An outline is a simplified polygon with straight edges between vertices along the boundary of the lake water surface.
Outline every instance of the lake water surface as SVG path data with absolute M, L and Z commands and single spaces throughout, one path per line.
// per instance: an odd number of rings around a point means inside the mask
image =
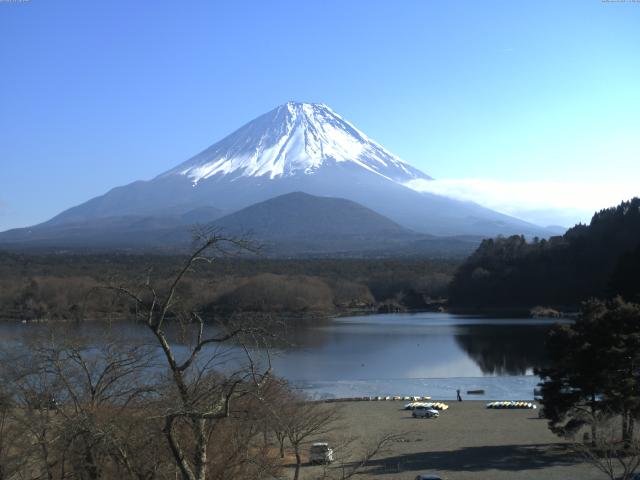
M 311 396 L 318 398 L 352 396 L 405 395 L 430 395 L 434 398 L 454 399 L 459 388 L 465 398 L 467 389 L 484 389 L 486 394 L 470 398 L 495 399 L 531 399 L 538 379 L 533 373 L 533 368 L 544 365 L 544 338 L 549 329 L 557 320 L 535 319 L 503 319 L 435 313 L 381 314 L 339 318 L 287 329 L 285 345 L 271 352 L 274 373 L 287 379 Z M 35 329 L 45 329 L 43 324 L 0 323 L 0 342 L 4 345 L 17 342 Z M 129 337 L 141 337 L 148 334 L 142 325 L 118 323 L 118 329 Z M 91 334 L 97 326 L 87 323 L 74 326 L 74 330 Z
M 339 318 L 328 324 L 305 328 L 298 333 L 297 347 L 278 352 L 274 361 L 275 370 L 283 376 L 294 381 L 309 393 L 318 397 L 388 395 L 430 395 L 435 398 L 450 399 L 455 398 L 456 390 L 461 389 L 464 397 L 467 390 L 484 389 L 486 394 L 471 398 L 496 399 L 531 399 L 538 380 L 532 369 L 544 365 L 544 341 L 549 328 L 558 320 L 544 319 L 502 319 L 434 313 L 386 314 Z

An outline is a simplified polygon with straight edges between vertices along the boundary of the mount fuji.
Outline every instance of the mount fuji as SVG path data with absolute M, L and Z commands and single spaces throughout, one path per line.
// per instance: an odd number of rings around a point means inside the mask
M 190 223 L 207 223 L 260 202 L 295 192 L 302 192 L 313 196 L 345 199 L 359 204 L 411 233 L 441 236 L 494 236 L 500 234 L 549 235 L 545 229 L 475 204 L 433 194 L 417 192 L 407 186 L 409 181 L 420 179 L 429 181 L 431 177 L 402 160 L 371 139 L 324 104 L 288 102 L 255 119 L 188 160 L 148 181 L 139 181 L 112 189 L 107 193 L 65 211 L 48 221 L 32 227 L 0 233 L 0 243 L 25 244 L 35 240 L 38 244 L 65 245 L 66 239 L 75 238 L 74 244 L 86 243 L 89 248 L 93 237 L 82 233 L 108 230 L 118 244 L 126 244 L 127 232 L 134 226 L 143 238 L 147 229 L 159 240 L 158 232 L 184 227 Z

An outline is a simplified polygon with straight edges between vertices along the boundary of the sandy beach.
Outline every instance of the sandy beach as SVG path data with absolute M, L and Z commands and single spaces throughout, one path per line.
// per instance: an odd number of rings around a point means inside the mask
M 603 478 L 602 473 L 566 451 L 564 442 L 549 431 L 545 419 L 538 419 L 538 410 L 487 410 L 485 401 L 446 402 L 451 406 L 436 419 L 413 419 L 410 411 L 401 410 L 405 402 L 392 401 L 387 402 L 347 402 L 340 404 L 343 417 L 341 425 L 323 438 L 338 446 L 344 437 L 357 437 L 359 444 L 371 443 L 384 434 L 397 434 L 398 438 L 389 444 L 385 451 L 376 457 L 361 478 L 375 479 L 414 479 L 418 473 L 435 472 L 448 480 L 502 479 L 553 480 L 579 479 L 586 480 Z M 317 478 L 323 468 L 306 466 L 302 470 L 302 478 Z

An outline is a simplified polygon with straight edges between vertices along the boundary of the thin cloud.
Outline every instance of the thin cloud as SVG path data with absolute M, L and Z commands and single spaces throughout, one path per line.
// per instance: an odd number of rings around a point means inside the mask
M 557 225 L 570 226 L 579 222 L 588 222 L 595 211 L 615 205 L 640 194 L 637 184 L 614 182 L 589 182 L 529 181 L 504 181 L 485 179 L 445 179 L 432 181 L 414 180 L 406 185 L 418 191 L 434 193 L 466 201 L 472 201 L 501 212 L 511 215 L 542 225 Z

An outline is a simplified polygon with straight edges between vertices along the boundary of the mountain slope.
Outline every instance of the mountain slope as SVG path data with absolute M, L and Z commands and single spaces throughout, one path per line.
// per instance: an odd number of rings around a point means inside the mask
M 235 177 L 264 177 L 272 179 L 294 176 L 301 173 L 309 175 L 331 164 L 351 163 L 389 180 L 400 183 L 416 179 L 431 179 L 426 175 L 409 165 L 376 143 L 325 105 L 289 102 L 259 117 L 194 157 L 161 176 L 182 175 L 188 177 L 194 184 L 220 174 Z
M 248 234 L 257 241 L 264 243 L 266 253 L 280 255 L 337 253 L 383 251 L 389 253 L 423 237 L 399 225 L 385 217 L 352 201 L 336 198 L 319 197 L 299 192 L 295 192 L 260 202 L 217 220 L 212 224 L 226 232 L 237 235 Z
M 325 105 L 289 102 L 257 118 L 192 158 L 148 181 L 139 181 L 113 189 L 105 194 L 63 212 L 47 222 L 34 227 L 11 232 L 9 236 L 12 241 L 28 240 L 37 237 L 44 243 L 48 234 L 55 230 L 57 238 L 64 238 L 64 229 L 81 229 L 83 224 L 92 225 L 101 219 L 128 218 L 159 218 L 183 215 L 197 210 L 214 208 L 229 213 L 269 199 L 293 192 L 304 192 L 312 195 L 347 199 L 360 204 L 415 232 L 446 236 L 457 235 L 478 235 L 485 236 L 517 234 L 547 236 L 547 231 L 537 226 L 474 204 L 413 190 L 405 185 L 415 179 L 431 180 L 429 176 L 393 155 Z M 7 240 L 7 234 L 0 234 L 0 243 Z
M 347 255 L 404 256 L 410 255 L 455 256 L 469 254 L 478 244 L 481 238 L 448 238 L 444 242 L 438 237 L 416 233 L 361 205 L 346 199 L 313 196 L 299 191 L 260 202 L 214 221 L 212 225 L 234 235 L 248 234 L 253 240 L 263 243 L 265 254 L 279 256 L 313 256 L 333 254 Z
M 270 257 L 324 257 L 328 256 L 361 257 L 457 257 L 469 255 L 481 241 L 480 237 L 457 238 L 439 237 L 416 233 L 361 205 L 345 199 L 313 196 L 298 191 L 260 202 L 223 217 L 213 220 L 219 212 L 208 209 L 193 211 L 179 216 L 151 217 L 123 216 L 44 226 L 31 230 L 6 232 L 2 234 L 3 246 L 10 249 L 68 249 L 90 251 L 99 251 L 107 249 L 165 252 L 190 249 L 193 229 L 196 223 L 207 228 L 221 229 L 225 235 L 246 237 L 260 245 L 262 255 Z
M 15 229 L 0 233 L 0 247 L 15 249 L 32 248 L 41 248 L 104 249 L 115 248 L 120 249 L 159 248 L 176 246 L 174 242 L 168 241 L 176 231 L 184 232 L 187 237 L 193 225 L 210 223 L 221 216 L 223 212 L 211 207 L 204 207 L 179 214 L 167 213 L 161 216 L 150 216 L 128 215 L 94 218 L 64 223 L 47 223 L 34 227 Z
M 338 198 L 319 197 L 300 192 L 295 192 L 270 199 L 253 205 L 214 221 L 213 224 L 227 231 L 237 233 L 250 231 L 260 238 L 291 238 L 316 236 L 335 237 L 359 237 L 363 239 L 374 236 L 391 236 L 416 237 L 420 236 L 377 213 L 352 201 Z

